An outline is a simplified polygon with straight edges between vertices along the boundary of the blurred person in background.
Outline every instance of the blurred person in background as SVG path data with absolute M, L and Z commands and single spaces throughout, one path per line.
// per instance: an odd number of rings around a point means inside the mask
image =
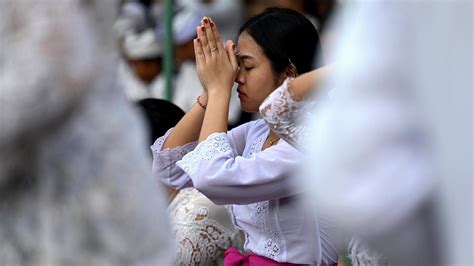
M 166 97 L 165 84 L 165 79 L 162 73 L 163 49 L 163 45 L 161 40 L 159 40 L 154 30 L 150 28 L 140 33 L 130 33 L 125 36 L 122 44 L 123 50 L 123 61 L 119 66 L 119 84 L 122 85 L 128 100 L 135 102 L 148 98 L 159 98 L 163 99 Z
M 294 10 L 306 16 L 312 23 L 315 27 L 315 28 L 319 30 L 319 24 L 320 24 L 317 18 L 311 14 L 309 13 L 308 9 L 314 5 L 316 5 L 316 1 L 314 0 L 264 0 L 264 5 L 268 7 L 272 7 L 273 6 L 287 8 Z
M 137 114 L 126 102 L 122 94 L 117 93 L 115 79 L 115 57 L 112 30 L 114 15 L 113 1 L 93 1 L 72 0 L 56 1 L 0 0 L 0 33 L 2 37 L 0 53 L 0 100 L 1 104 L 0 129 L 0 265 L 7 265 L 171 265 L 173 258 L 173 248 L 165 205 L 164 192 L 159 190 L 150 173 L 150 159 L 145 150 L 146 138 L 144 127 Z
M 234 40 L 238 33 L 240 25 L 242 25 L 244 18 L 244 6 L 241 0 L 234 1 L 224 0 L 176 0 L 176 5 L 188 8 L 194 13 L 212 17 L 216 24 L 220 25 L 222 40 Z
M 131 34 L 136 34 L 144 31 L 149 28 L 153 28 L 155 24 L 152 14 L 151 10 L 152 4 L 152 0 L 121 0 L 118 6 L 118 14 L 115 22 L 113 27 L 115 33 L 119 40 L 122 40 L 126 35 Z

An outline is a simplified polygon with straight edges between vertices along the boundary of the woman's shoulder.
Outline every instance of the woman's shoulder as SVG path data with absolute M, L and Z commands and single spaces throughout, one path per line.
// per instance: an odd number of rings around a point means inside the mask
M 253 136 L 267 133 L 267 132 L 269 129 L 266 123 L 263 119 L 256 119 L 258 120 L 251 121 L 244 124 L 242 124 L 246 127 L 247 135 L 248 136 Z
M 266 127 L 266 123 L 263 119 L 259 118 L 261 119 L 259 119 L 255 120 L 245 123 L 250 125 L 247 125 L 251 128 L 264 128 Z

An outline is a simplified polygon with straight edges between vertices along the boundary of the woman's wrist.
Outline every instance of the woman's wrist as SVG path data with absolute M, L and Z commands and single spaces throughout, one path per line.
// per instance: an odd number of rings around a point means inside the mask
M 208 90 L 207 94 L 208 98 L 222 99 L 226 98 L 230 98 L 231 94 L 230 88 L 229 90 L 222 90 L 222 88 L 220 89 L 214 89 Z
M 203 91 L 199 97 L 197 98 L 199 98 L 199 102 L 205 106 L 207 106 L 208 99 L 208 95 L 207 92 Z
M 198 96 L 196 100 L 197 105 L 199 105 L 202 109 L 206 110 L 207 107 L 206 104 L 204 104 L 202 103 L 200 98 L 202 97 L 200 96 Z

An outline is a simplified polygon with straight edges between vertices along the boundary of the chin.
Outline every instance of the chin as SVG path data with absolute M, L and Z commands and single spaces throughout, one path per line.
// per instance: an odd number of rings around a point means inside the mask
M 249 106 L 241 102 L 241 109 L 245 112 L 250 113 L 254 113 L 259 111 L 258 107 L 253 106 Z

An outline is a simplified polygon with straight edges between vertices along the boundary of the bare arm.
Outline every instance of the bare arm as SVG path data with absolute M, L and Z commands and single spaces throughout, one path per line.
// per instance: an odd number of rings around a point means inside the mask
M 162 147 L 162 150 L 173 148 L 184 145 L 191 142 L 198 140 L 205 113 L 205 109 L 196 102 L 192 107 L 178 123 L 168 137 Z M 199 99 L 200 103 L 206 106 L 208 96 L 204 90 Z
M 293 96 L 295 101 L 300 101 L 306 98 L 313 90 L 318 89 L 319 86 L 331 72 L 334 67 L 334 64 L 330 64 L 307 73 L 301 75 L 292 80 L 289 86 L 289 90 Z

